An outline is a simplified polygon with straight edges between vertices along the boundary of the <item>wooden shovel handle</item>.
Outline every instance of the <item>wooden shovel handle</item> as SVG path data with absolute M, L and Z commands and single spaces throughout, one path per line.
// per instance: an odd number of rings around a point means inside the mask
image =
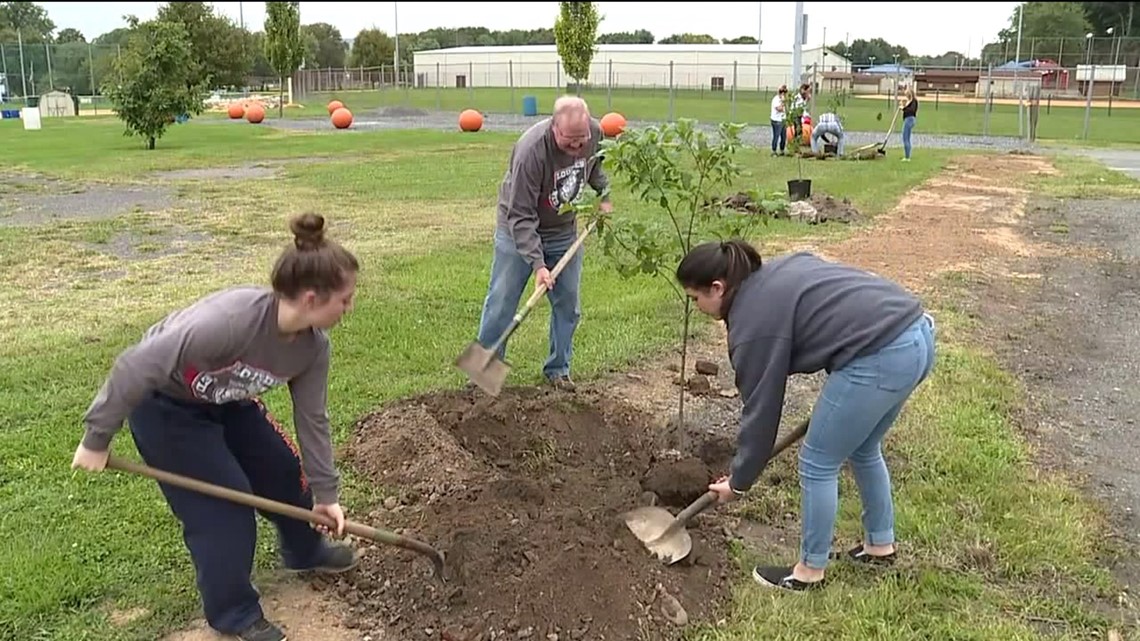
M 141 475 L 164 483 L 265 511 L 324 526 L 335 532 L 336 524 L 331 518 L 311 510 L 280 502 L 162 470 L 111 455 L 105 467 Z M 442 571 L 443 557 L 440 552 L 423 542 L 391 532 L 346 520 L 345 531 L 365 539 L 414 551 L 431 559 L 438 573 Z

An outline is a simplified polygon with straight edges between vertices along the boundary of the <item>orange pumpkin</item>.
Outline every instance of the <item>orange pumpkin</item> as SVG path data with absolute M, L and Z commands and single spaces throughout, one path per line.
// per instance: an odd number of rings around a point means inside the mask
M 331 114 L 331 121 L 334 127 L 338 129 L 345 129 L 351 126 L 353 119 L 352 113 L 346 107 L 340 107 Z
M 484 121 L 483 116 L 479 111 L 472 109 L 467 109 L 460 113 L 458 124 L 461 130 L 465 132 L 475 132 L 480 130 Z
M 626 120 L 622 114 L 615 112 L 611 112 L 604 115 L 600 121 L 600 127 L 604 135 L 608 137 L 614 137 L 623 132 L 626 125 Z
M 343 108 L 344 104 L 340 101 L 334 99 L 327 104 L 327 110 L 330 116 L 338 109 Z
M 245 108 L 243 104 L 236 102 L 229 105 L 227 112 L 230 119 L 242 119 L 245 113 Z
M 265 117 L 265 109 L 260 103 L 252 103 L 246 110 L 245 116 L 247 121 L 253 124 L 261 123 Z
M 811 124 L 803 124 L 801 127 L 801 136 L 802 142 L 810 144 L 811 134 L 813 128 Z M 795 134 L 795 128 L 791 126 L 786 127 L 786 135 L 788 140 L 794 139 Z

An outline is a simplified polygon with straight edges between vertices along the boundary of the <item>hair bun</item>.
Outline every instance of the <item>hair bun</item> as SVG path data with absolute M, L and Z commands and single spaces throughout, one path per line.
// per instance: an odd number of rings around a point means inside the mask
M 293 218 L 290 222 L 290 228 L 294 235 L 295 246 L 300 250 L 314 250 L 320 248 L 324 243 L 324 228 L 325 220 L 323 216 L 315 213 L 305 213 Z

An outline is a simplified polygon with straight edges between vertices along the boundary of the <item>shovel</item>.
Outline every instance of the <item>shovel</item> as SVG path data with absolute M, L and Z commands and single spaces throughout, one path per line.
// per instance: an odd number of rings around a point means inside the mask
M 675 517 L 662 507 L 643 507 L 632 510 L 624 514 L 623 518 L 628 528 L 646 547 L 652 553 L 667 565 L 671 565 L 688 556 L 692 547 L 691 537 L 685 527 L 692 518 L 717 502 L 719 494 L 710 490 L 693 502 Z M 776 444 L 770 458 L 775 457 L 806 434 L 810 422 L 807 418 L 782 440 Z
M 497 353 L 522 322 L 526 318 L 546 292 L 546 287 L 540 283 L 520 311 L 516 312 L 511 323 L 506 330 L 490 348 L 485 348 L 475 340 L 456 359 L 456 366 L 467 373 L 470 380 L 492 396 L 498 396 L 510 370 L 510 366 L 497 357 Z M 578 250 L 586 238 L 594 229 L 596 222 L 591 222 L 557 263 L 551 272 L 551 278 L 555 280 Z
M 325 526 L 331 531 L 335 531 L 336 524 L 331 518 L 306 509 L 187 477 L 112 456 L 108 458 L 106 467 L 138 474 L 162 482 L 262 510 Z M 345 520 L 344 531 L 369 540 L 410 550 L 425 556 L 432 562 L 436 578 L 443 581 L 444 559 L 443 554 L 425 543 L 387 531 Z

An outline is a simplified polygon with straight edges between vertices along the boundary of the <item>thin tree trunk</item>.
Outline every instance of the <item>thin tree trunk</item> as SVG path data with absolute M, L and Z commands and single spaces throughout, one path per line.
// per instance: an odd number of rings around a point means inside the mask
M 279 119 L 283 119 L 283 108 L 284 104 L 283 102 L 284 94 L 285 78 L 281 76 L 279 84 Z
M 689 333 L 691 310 L 691 299 L 686 295 L 684 306 L 683 332 L 681 350 L 681 382 L 679 400 L 678 427 L 685 427 L 685 396 L 688 382 L 687 369 L 687 350 L 689 337 Z

